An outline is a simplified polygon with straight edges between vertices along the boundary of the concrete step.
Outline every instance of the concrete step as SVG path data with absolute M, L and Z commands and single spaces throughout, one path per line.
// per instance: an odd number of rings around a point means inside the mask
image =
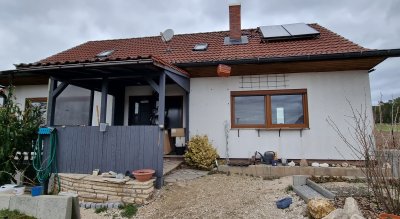
M 298 195 L 299 195 L 307 204 L 309 200 L 315 198 L 325 198 L 324 196 L 307 185 L 296 185 L 298 186 L 294 186 L 293 189 L 296 193 Z

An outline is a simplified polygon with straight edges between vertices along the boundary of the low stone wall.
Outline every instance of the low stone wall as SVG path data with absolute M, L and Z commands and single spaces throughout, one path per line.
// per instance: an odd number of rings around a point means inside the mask
M 235 174 L 240 174 L 256 176 L 263 177 L 279 177 L 297 175 L 304 175 L 327 176 L 345 176 L 362 177 L 366 177 L 361 168 L 355 168 L 351 167 L 347 168 L 341 167 L 304 167 L 296 166 L 292 167 L 288 166 L 274 166 L 261 164 L 259 165 L 251 165 L 247 167 L 233 166 L 223 165 L 219 166 L 218 170 L 225 172 L 229 172 Z
M 84 174 L 59 174 L 61 185 L 61 191 L 76 193 L 78 194 L 80 201 L 87 202 L 103 203 L 110 202 L 119 202 L 141 204 L 147 203 L 149 199 L 151 199 L 155 190 L 154 187 L 155 178 L 146 182 L 138 182 L 137 180 L 133 180 L 127 177 L 123 179 L 107 178 L 99 176 L 95 176 Z

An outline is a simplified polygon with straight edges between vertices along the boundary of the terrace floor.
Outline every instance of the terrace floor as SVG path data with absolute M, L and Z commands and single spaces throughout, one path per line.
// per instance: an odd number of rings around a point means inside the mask
M 164 158 L 163 175 L 167 175 L 168 174 L 178 167 L 183 163 L 183 160 L 171 159 Z

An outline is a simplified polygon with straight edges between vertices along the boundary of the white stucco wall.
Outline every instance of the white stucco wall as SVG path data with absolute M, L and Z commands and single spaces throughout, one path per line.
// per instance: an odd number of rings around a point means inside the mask
M 190 108 L 190 136 L 207 134 L 222 158 L 227 156 L 225 131 L 224 126 L 225 121 L 229 123 L 228 153 L 230 158 L 249 158 L 257 151 L 263 152 L 272 150 L 277 151 L 279 158 L 298 159 L 343 159 L 342 153 L 346 159 L 355 159 L 352 154 L 326 120 L 329 116 L 333 119 L 338 127 L 349 137 L 345 115 L 351 115 L 350 107 L 346 99 L 350 101 L 354 108 L 367 107 L 368 117 L 372 118 L 369 78 L 367 71 L 344 71 L 342 72 L 302 73 L 286 74 L 287 85 L 286 89 L 299 89 L 306 88 L 308 97 L 309 126 L 310 130 L 302 130 L 302 138 L 299 130 L 282 130 L 279 138 L 279 130 L 261 130 L 259 137 L 257 129 L 240 129 L 238 134 L 238 129 L 230 129 L 230 91 L 244 91 L 249 89 L 240 89 L 240 77 L 221 78 L 217 77 L 207 78 L 191 78 Z
M 25 102 L 27 98 L 38 98 L 47 97 L 48 95 L 48 85 L 46 84 L 42 85 L 21 85 L 15 86 L 15 90 L 14 92 L 16 99 L 16 103 L 20 104 L 21 108 L 21 109 L 25 109 Z

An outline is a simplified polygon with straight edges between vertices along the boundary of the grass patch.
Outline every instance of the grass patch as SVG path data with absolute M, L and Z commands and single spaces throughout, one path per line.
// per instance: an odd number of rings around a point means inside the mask
M 107 208 L 103 206 L 103 207 L 95 209 L 95 213 L 98 214 L 103 213 L 101 212 L 106 212 L 107 210 Z
M 399 126 L 395 125 L 393 126 L 390 124 L 381 124 L 377 123 L 376 125 L 375 123 L 375 129 L 378 131 L 389 132 L 393 129 L 394 132 L 400 132 Z
M 288 193 L 292 191 L 293 191 L 293 186 L 292 185 L 288 185 L 285 189 L 286 193 Z
M 137 206 L 132 204 L 127 204 L 129 205 L 125 205 L 121 207 L 122 211 L 120 215 L 123 217 L 127 218 L 131 218 L 136 215 L 136 214 L 138 210 Z
M 11 211 L 7 209 L 2 209 L 4 210 L 0 210 L 0 218 L 15 219 L 37 219 L 34 217 L 25 215 L 20 212 L 16 210 Z

